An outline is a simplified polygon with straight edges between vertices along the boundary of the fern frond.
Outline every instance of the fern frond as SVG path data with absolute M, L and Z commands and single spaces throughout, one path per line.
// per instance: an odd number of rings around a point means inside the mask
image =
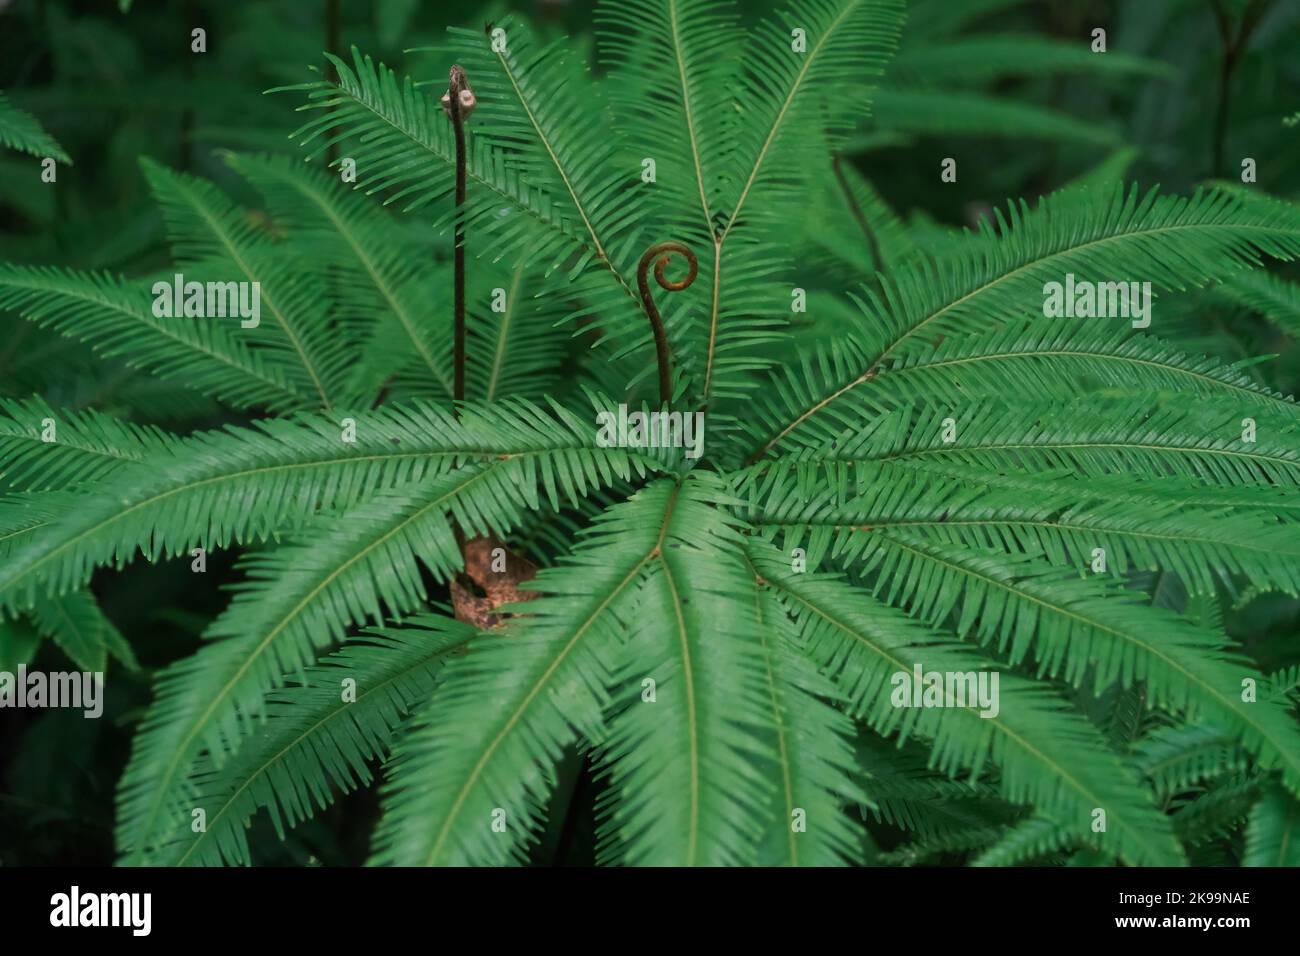
M 989 847 L 970 863 L 976 867 L 990 867 L 1023 865 L 1050 854 L 1058 854 L 1078 845 L 1080 841 L 1072 834 L 1055 821 L 1041 816 L 1033 816 L 1006 832 L 994 845 Z
M 41 158 L 52 157 L 71 166 L 72 160 L 57 142 L 43 129 L 35 118 L 14 106 L 4 93 L 0 91 L 0 145 Z
M 1135 748 L 1135 759 L 1140 770 L 1164 796 L 1170 796 L 1223 776 L 1243 773 L 1247 768 L 1244 754 L 1217 726 L 1202 724 L 1187 724 L 1161 728 L 1139 741 Z
M 864 810 L 864 816 L 892 827 L 913 833 L 924 839 L 950 837 L 957 831 L 984 828 L 995 822 L 1006 822 L 1020 813 L 1000 799 L 996 785 L 986 781 L 974 782 L 951 778 L 930 768 L 925 747 L 915 740 L 898 744 L 874 733 L 864 733 L 857 740 L 857 759 L 864 775 L 863 787 L 871 802 Z
M 1252 808 L 1260 797 L 1264 782 L 1258 775 L 1240 775 L 1211 783 L 1205 790 L 1180 803 L 1170 817 L 1180 838 L 1191 848 L 1212 843 L 1239 831 L 1248 819 Z
M 877 592 L 930 622 L 946 622 L 954 614 L 957 630 L 1010 654 L 1013 664 L 1032 655 L 1040 674 L 1062 675 L 1076 686 L 1089 685 L 1096 692 L 1112 684 L 1144 680 L 1152 699 L 1189 716 L 1223 724 L 1266 768 L 1281 767 L 1288 789 L 1300 789 L 1300 730 L 1277 703 L 1242 700 L 1242 679 L 1264 680 L 1249 662 L 1228 647 L 1225 635 L 1192 625 L 1182 617 L 1137 601 L 1132 592 L 1055 571 L 1028 557 L 978 551 L 927 539 L 906 530 L 882 530 L 872 536 L 878 544 L 863 558 L 864 571 L 878 576 Z
M 178 439 L 158 427 L 134 425 L 91 410 L 66 413 L 57 412 L 40 397 L 23 401 L 0 398 L 0 475 L 12 489 L 42 491 L 96 481 L 149 454 L 165 453 Z
M 118 630 L 102 611 L 93 595 L 85 589 L 58 597 L 38 599 L 27 612 L 40 635 L 49 636 L 82 671 L 101 672 L 105 669 L 106 658 L 109 653 L 133 671 L 139 667 L 131 648 Z
M 406 344 L 415 352 L 422 371 L 441 387 L 443 397 L 452 397 L 451 374 L 447 359 L 449 323 L 434 324 L 429 317 L 429 263 L 423 252 L 399 241 L 383 211 L 336 179 L 280 157 L 232 154 L 227 161 L 265 196 L 272 218 L 287 229 L 300 255 L 309 256 L 319 265 L 328 265 L 331 293 L 338 298 L 336 308 L 351 321 L 354 336 L 360 341 L 390 331 L 386 319 L 392 318 Z M 390 360 L 407 355 L 406 349 L 383 343 Z
M 1263 316 L 1291 338 L 1300 338 L 1300 285 L 1264 271 L 1255 271 L 1230 276 L 1212 290 L 1214 296 L 1240 306 L 1246 307 Z
M 1267 691 L 1270 699 L 1277 700 L 1285 698 L 1294 699 L 1300 696 L 1300 665 L 1294 665 L 1269 675 Z
M 205 829 L 187 833 L 176 844 L 165 848 L 158 858 L 168 865 L 250 864 L 252 859 L 245 832 L 253 816 L 264 807 L 279 835 L 333 803 L 336 793 L 345 793 L 372 781 L 371 760 L 384 754 L 404 717 L 431 697 L 439 670 L 450 656 L 461 653 L 475 631 L 447 616 L 428 614 L 412 618 L 402 626 L 374 629 L 306 670 L 302 682 L 286 687 L 268 700 L 266 727 L 223 767 L 212 767 L 205 761 L 196 773 L 195 806 L 205 811 Z M 353 681 L 354 695 L 345 694 L 346 681 Z
M 1062 468 L 1084 478 L 1122 475 L 1176 478 L 1208 486 L 1258 486 L 1270 484 L 1290 488 L 1300 484 L 1300 455 L 1294 438 L 1300 426 L 1288 415 L 1280 419 L 1257 410 L 1254 416 L 1261 425 L 1255 442 L 1243 441 L 1242 414 L 1229 403 L 1160 403 L 1147 400 L 1091 398 L 1070 402 L 1004 406 L 990 403 L 957 411 L 942 405 L 920 411 L 908 408 L 880 416 L 856 433 L 838 432 L 822 439 L 831 449 L 805 453 L 805 457 L 840 462 L 858 461 L 949 464 L 991 472 L 1029 475 Z M 956 432 L 945 442 L 943 421 L 951 416 Z
M 493 28 L 502 31 L 505 43 L 498 45 L 483 30 L 449 29 L 473 82 L 482 118 L 480 134 L 505 151 L 507 164 L 563 205 L 565 216 L 590 250 L 598 264 L 609 270 L 631 298 L 632 290 L 624 277 L 630 250 L 616 250 L 624 231 L 634 226 L 636 199 L 626 195 L 632 171 L 617 172 L 615 141 L 608 136 L 605 105 L 597 90 L 587 87 L 580 94 L 569 80 L 575 72 L 561 42 L 538 48 L 524 24 L 507 17 Z
M 656 165 L 655 191 L 664 207 L 671 210 L 675 236 L 695 238 L 702 245 L 714 241 L 715 213 L 721 211 L 723 181 L 720 167 L 734 146 L 728 135 L 726 91 L 740 68 L 740 27 L 735 3 L 708 0 L 601 0 L 595 11 L 599 52 L 610 67 L 611 102 L 620 108 L 614 117 L 635 154 L 654 158 Z
M 273 356 L 251 348 L 226 325 L 206 318 L 180 317 L 155 317 L 147 289 L 106 273 L 83 272 L 47 267 L 28 267 L 0 264 L 0 309 L 16 311 L 31 322 L 90 345 L 96 352 L 214 397 L 241 409 L 264 406 L 277 412 L 302 408 L 311 398 L 299 390 Z
M 654 194 L 657 228 L 684 241 L 699 254 L 699 276 L 691 289 L 672 299 L 666 321 L 676 360 L 693 381 L 703 402 L 711 397 L 739 398 L 754 386 L 752 372 L 769 364 L 760 357 L 764 346 L 774 341 L 783 318 L 774 306 L 786 292 L 774 283 L 786 267 L 743 233 L 727 242 L 717 231 L 726 228 L 727 171 L 736 161 L 735 110 L 728 95 L 738 82 L 742 60 L 741 31 L 733 5 L 705 0 L 668 0 L 667 4 L 640 0 L 632 3 L 604 3 L 598 10 L 601 50 L 614 65 L 609 82 L 621 109 L 615 114 L 631 157 L 649 157 L 656 162 L 656 182 L 637 186 Z
M 1256 515 L 1265 516 L 1271 521 L 1293 521 L 1300 517 L 1300 497 L 1283 484 L 1277 486 L 1246 484 L 1232 486 L 1208 485 L 1194 479 L 1165 476 L 1145 476 L 1139 481 L 1129 481 L 1117 474 L 1085 476 L 1082 482 L 1073 472 L 1063 469 L 1044 468 L 1031 477 L 1027 474 L 994 474 L 977 467 L 921 459 L 891 463 L 890 467 L 970 482 L 987 487 L 1035 495 L 1072 494 L 1118 504 L 1125 502 L 1142 507 L 1153 504 L 1158 508 L 1181 507 L 1217 511 L 1231 510 L 1242 516 Z M 838 463 L 830 462 L 827 470 L 839 471 Z M 864 474 L 873 474 L 870 468 L 864 467 Z
M 839 702 L 836 689 L 796 648 L 797 633 L 788 614 L 770 592 L 758 586 L 758 574 L 746 557 L 745 563 L 754 583 L 754 609 L 751 619 L 766 658 L 765 679 L 776 738 L 775 776 L 781 784 L 776 795 L 777 810 L 759 863 L 778 862 L 792 866 L 827 866 L 856 862 L 863 835 L 845 811 L 846 804 L 872 802 L 854 780 L 853 723 L 833 705 Z
M 31 541 L 62 514 L 75 507 L 79 500 L 75 492 L 56 491 L 39 493 L 10 493 L 0 498 L 0 563 L 7 562 L 12 555 L 27 543 Z
M 1036 321 L 974 336 L 946 339 L 931 352 L 903 357 L 880 371 L 869 387 L 859 389 L 863 406 L 923 397 L 957 403 L 965 396 L 1005 396 L 1009 382 L 1015 381 L 1017 400 L 1036 398 L 1062 400 L 1092 389 L 1168 391 L 1233 398 L 1252 406 L 1271 409 L 1283 416 L 1300 418 L 1300 407 L 1294 400 L 1260 384 L 1238 368 L 1207 357 L 1186 355 L 1160 339 L 1132 330 L 1116 330 L 1086 323 L 1057 325 Z M 853 403 L 846 395 L 845 411 Z
M 745 75 L 737 97 L 738 112 L 748 119 L 737 124 L 734 157 L 728 177 L 733 184 L 727 217 L 719 235 L 722 240 L 738 224 L 755 190 L 787 190 L 791 174 L 800 183 L 799 169 L 806 169 L 807 148 L 820 146 L 829 134 L 832 147 L 854 126 L 871 101 L 865 86 L 881 75 L 896 49 L 905 15 L 903 5 L 893 0 L 809 0 L 796 9 L 783 10 L 764 28 L 753 32 L 744 57 Z M 794 52 L 791 38 L 795 29 L 804 31 L 806 52 Z M 800 136 L 807 127 L 818 132 L 810 141 Z
M 326 53 L 339 78 L 280 88 L 271 92 L 305 92 L 309 102 L 298 109 L 320 112 L 291 135 L 305 145 L 320 140 L 312 155 L 323 153 L 328 146 L 355 134 L 371 158 L 359 169 L 356 187 L 369 193 L 387 193 L 386 203 L 398 203 L 408 212 L 437 203 L 445 220 L 451 206 L 446 201 L 454 189 L 455 150 L 451 126 L 433 96 L 417 88 L 408 76 L 400 80 L 392 70 L 353 49 L 353 64 Z M 467 203 L 461 210 L 468 234 L 491 234 L 504 256 L 553 263 L 576 254 L 588 259 L 596 253 L 549 194 L 532 184 L 508 162 L 504 151 L 472 133 L 467 136 Z M 502 217 L 502 206 L 518 212 Z
M 833 156 L 823 162 L 830 167 L 821 179 L 825 186 L 814 193 L 806 240 L 843 265 L 845 274 L 854 278 L 889 271 L 917 254 L 917 244 L 900 217 L 889 205 L 873 183 L 850 163 Z
M 735 106 L 740 115 L 728 133 L 734 144 L 723 176 L 729 187 L 723 197 L 725 213 L 715 215 L 713 289 L 708 322 L 709 333 L 701 397 L 707 403 L 713 386 L 713 369 L 722 347 L 718 334 L 728 325 L 720 307 L 726 241 L 740 223 L 774 219 L 780 204 L 794 201 L 813 169 L 819 168 L 824 145 L 837 148 L 870 102 L 870 82 L 881 74 L 896 48 L 905 15 L 903 6 L 895 0 L 810 0 L 797 10 L 782 10 L 769 26 L 753 33 L 743 59 L 745 66 Z M 761 257 L 743 249 L 730 251 L 743 265 L 734 270 L 736 287 L 745 288 L 764 273 Z M 801 30 L 807 49 L 796 53 L 791 38 Z
M 612 788 L 600 813 L 598 859 L 638 865 L 723 865 L 756 862 L 760 843 L 781 800 L 771 787 L 772 776 L 757 772 L 754 765 L 783 766 L 782 743 L 792 731 L 789 697 L 775 710 L 761 643 L 754 641 L 754 577 L 740 556 L 738 531 L 726 516 L 710 506 L 718 498 L 707 482 L 687 479 L 674 505 L 658 549 L 641 585 L 626 646 L 626 663 L 616 678 L 631 699 L 614 720 L 601 750 Z M 815 779 L 800 779 L 814 811 L 827 802 L 811 791 Z M 639 692 L 646 678 L 653 680 L 655 701 L 647 704 Z M 834 821 L 812 817 L 808 827 L 835 829 Z M 805 770 L 827 754 L 807 752 Z M 773 826 L 790 827 L 796 823 L 788 815 Z
M 531 284 L 537 277 L 523 261 L 513 268 L 501 289 L 505 296 L 504 311 L 479 310 L 471 311 L 467 319 L 471 344 L 468 349 L 466 376 L 467 396 L 490 402 L 509 395 L 539 399 L 556 394 L 565 358 L 566 342 L 555 329 L 561 320 L 560 310 L 546 300 L 529 294 Z
M 259 285 L 261 304 L 272 320 L 253 329 L 241 329 L 250 339 L 294 359 L 287 369 L 328 409 L 338 397 L 348 361 L 346 345 L 329 325 L 316 267 L 305 269 L 301 258 L 290 262 L 277 252 L 274 242 L 210 182 L 171 171 L 144 158 L 141 166 L 165 217 L 175 257 L 180 265 L 201 271 L 224 282 L 234 278 Z
M 1032 210 L 1024 203 L 996 213 L 997 228 L 982 222 L 980 231 L 936 261 L 891 278 L 881 293 L 867 291 L 866 322 L 837 342 L 833 364 L 823 360 L 818 382 L 788 383 L 780 402 L 773 402 L 765 412 L 769 429 L 753 431 L 763 437 L 750 458 L 763 457 L 847 394 L 877 377 L 898 355 L 930 352 L 936 335 L 992 329 L 1041 308 L 1044 281 L 1063 281 L 1067 273 L 1150 282 L 1156 289 L 1180 289 L 1209 282 L 1260 263 L 1262 254 L 1286 260 L 1300 256 L 1300 211 L 1275 202 L 1266 207 L 1247 203 L 1224 192 L 1198 192 L 1189 198 L 1158 196 L 1153 189 L 1140 199 L 1135 189 L 1115 192 L 1107 203 L 1084 203 L 1073 193 L 1054 193 Z
M 887 467 L 858 469 L 855 478 L 863 493 L 843 502 L 832 488 L 808 497 L 808 488 L 779 470 L 764 485 L 759 513 L 752 519 L 763 531 L 783 533 L 787 552 L 809 534 L 809 561 L 815 565 L 828 550 L 838 561 L 851 561 L 872 548 L 872 535 L 896 529 L 976 549 L 997 549 L 1013 554 L 1039 554 L 1052 564 L 1087 572 L 1100 547 L 1105 555 L 1107 575 L 1119 580 L 1135 569 L 1174 571 L 1190 588 L 1212 592 L 1219 581 L 1231 585 L 1233 575 L 1244 574 L 1257 583 L 1300 592 L 1300 553 L 1293 525 L 1268 517 L 1246 516 L 1231 507 L 1192 510 L 1185 501 L 1131 493 L 1114 500 L 1081 482 L 1047 482 L 1032 486 L 1041 493 L 1028 500 L 1022 488 L 1004 491 L 981 487 L 977 478 L 958 482 L 937 474 L 920 475 Z
M 1251 812 L 1246 831 L 1246 846 L 1242 864 L 1246 866 L 1300 866 L 1300 805 L 1292 795 L 1277 786 L 1267 787 Z
M 609 684 L 640 580 L 656 559 L 682 492 L 667 480 L 649 486 L 600 515 L 590 533 L 565 562 L 542 572 L 527 585 L 542 595 L 527 604 L 527 615 L 510 621 L 502 632 L 486 634 L 471 644 L 468 654 L 447 664 L 443 686 L 395 752 L 384 792 L 384 813 L 374 841 L 374 862 L 382 865 L 502 863 L 520 859 L 536 827 L 555 761 L 579 733 L 589 741 L 602 739 Z
M 543 495 L 556 506 L 561 493 L 573 501 L 591 487 L 599 487 L 647 463 L 619 448 L 597 448 L 594 427 L 556 405 L 552 415 L 519 400 L 480 409 L 464 407 L 459 418 L 426 402 L 356 415 L 356 442 L 346 443 L 339 423 L 323 415 L 261 421 L 254 430 L 237 428 L 199 434 L 175 444 L 169 457 L 141 459 L 141 474 L 110 476 L 88 497 L 17 547 L 0 571 L 0 605 L 22 606 L 38 593 L 61 593 L 84 582 L 94 567 L 124 562 L 138 550 L 151 559 L 181 554 L 195 547 L 214 548 L 264 539 L 276 531 L 302 524 L 319 510 L 345 509 L 376 492 L 434 479 L 466 461 L 507 462 L 520 495 L 533 507 Z
M 756 566 L 790 612 L 802 623 L 806 651 L 835 677 L 838 687 L 852 701 L 853 711 L 878 732 L 931 738 L 933 764 L 950 775 L 967 768 L 974 780 L 989 762 L 999 767 L 1001 792 L 1013 803 L 1029 803 L 1076 828 L 1082 839 L 1090 839 L 1090 813 L 1099 806 L 1107 811 L 1108 829 L 1104 837 L 1115 853 L 1137 864 L 1176 863 L 1182 856 L 1169 828 L 1133 775 L 1102 743 L 1096 731 L 1070 711 L 1050 690 L 1005 672 L 1000 673 L 1000 709 L 996 716 L 981 717 L 978 705 L 912 708 L 893 707 L 888 687 L 894 674 L 912 675 L 914 666 L 947 673 L 997 671 L 996 663 L 943 638 L 843 581 L 809 573 L 791 574 L 788 562 L 753 556 Z M 1068 766 L 1060 757 L 1069 753 Z
M 471 536 L 509 533 L 525 500 L 514 459 L 498 459 L 483 465 L 465 467 L 432 481 L 373 498 L 345 512 L 311 523 L 298 543 L 245 561 L 250 580 L 205 635 L 211 642 L 200 653 L 177 664 L 161 679 L 154 705 L 136 737 L 136 749 L 121 783 L 118 846 L 146 860 L 156 844 L 169 842 L 169 831 L 183 816 L 179 809 L 192 804 L 194 781 L 181 779 L 202 745 L 219 767 L 252 732 L 252 722 L 263 715 L 263 694 L 314 659 L 315 651 L 343 637 L 347 626 L 413 611 L 426 597 L 421 565 L 442 582 L 463 565 L 452 521 Z
M 1059 191 L 1066 191 L 1104 197 L 1110 195 L 1126 177 L 1127 172 L 1138 155 L 1138 149 L 1128 146 L 1121 146 L 1095 165 L 1063 185 Z

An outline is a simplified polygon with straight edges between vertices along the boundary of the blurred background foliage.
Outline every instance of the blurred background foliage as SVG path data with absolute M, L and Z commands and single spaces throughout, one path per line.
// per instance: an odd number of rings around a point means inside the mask
M 1212 178 L 1300 202 L 1300 2 L 1280 0 L 914 0 L 901 49 L 876 95 L 874 115 L 839 157 L 826 156 L 829 176 L 788 234 L 816 252 L 809 339 L 849 314 L 840 292 L 908 254 L 935 248 L 1015 196 L 1030 200 L 1067 185 L 1121 178 L 1183 194 Z M 258 201 L 222 158 L 222 149 L 302 155 L 287 137 L 300 124 L 299 97 L 263 93 L 327 69 L 321 50 L 357 48 L 443 93 L 447 65 L 435 50 L 448 25 L 480 28 L 509 9 L 524 14 L 537 30 L 594 49 L 592 0 L 520 0 L 494 4 L 375 0 L 0 0 L 0 89 L 9 105 L 34 118 L 73 162 L 57 164 L 57 184 L 42 184 L 40 157 L 0 146 L 0 261 L 147 275 L 168 265 L 161 218 L 140 170 L 141 156 L 212 179 L 256 213 Z M 115 674 L 103 720 L 89 721 L 69 711 L 0 711 L 0 865 L 112 861 L 113 791 L 126 758 L 132 727 L 148 703 L 150 670 L 194 651 L 202 625 L 223 607 L 234 556 L 213 553 L 200 587 L 184 562 L 129 566 L 93 588 L 107 617 L 130 640 L 143 669 Z M 92 408 L 183 432 L 225 422 L 215 403 L 93 355 L 87 347 L 7 315 L 0 315 L 0 398 L 40 395 L 57 408 Z M 1197 351 L 1245 363 L 1259 380 L 1290 394 L 1300 391 L 1300 275 L 1294 267 L 1158 306 L 1161 334 Z M 285 845 L 269 839 L 266 863 L 359 863 L 377 810 L 373 790 L 361 790 L 297 829 Z M 1294 664 L 1300 604 L 1284 595 L 1250 595 L 1228 611 L 1228 627 L 1266 671 Z M 590 846 L 592 794 L 560 786 L 552 826 L 533 855 L 536 862 L 588 863 L 572 848 Z M 25 663 L 55 671 L 70 666 L 60 650 L 22 621 L 0 622 L 0 671 Z M 450 243 L 434 241 L 428 213 L 404 220 L 413 241 L 449 257 Z M 777 4 L 745 0 L 746 20 L 757 20 Z M 956 159 L 958 182 L 940 183 L 940 161 Z M 1241 185 L 1242 160 L 1255 160 L 1257 183 Z M 1106 55 L 1089 49 L 1097 26 L 1106 30 Z M 206 30 L 206 53 L 191 52 L 193 29 Z

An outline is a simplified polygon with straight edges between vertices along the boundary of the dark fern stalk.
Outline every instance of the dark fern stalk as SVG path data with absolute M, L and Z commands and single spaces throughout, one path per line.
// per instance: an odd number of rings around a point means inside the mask
M 651 246 L 643 255 L 638 265 L 637 274 L 638 287 L 643 306 L 651 323 L 655 341 L 658 365 L 661 407 L 670 404 L 672 396 L 671 353 L 662 319 L 651 294 L 648 279 L 648 271 L 653 261 L 656 282 L 664 289 L 670 291 L 680 291 L 688 287 L 694 280 L 698 271 L 698 263 L 695 255 L 688 247 L 678 241 L 666 241 Z M 686 258 L 690 271 L 683 279 L 674 281 L 666 278 L 664 272 L 672 253 L 679 253 Z
M 1245 11 L 1239 31 L 1234 35 L 1233 25 L 1228 12 L 1221 0 L 1212 0 L 1212 6 L 1223 49 L 1220 67 L 1220 78 L 1215 115 L 1212 146 L 1212 172 L 1215 177 L 1223 176 L 1223 155 L 1230 101 L 1230 85 L 1239 57 L 1244 51 L 1252 33 L 1269 6 L 1268 0 L 1251 0 Z
M 454 128 L 456 153 L 456 174 L 455 195 L 456 215 L 454 231 L 454 366 L 453 397 L 457 403 L 465 399 L 465 263 L 464 259 L 465 239 L 463 208 L 466 196 L 466 161 L 464 123 L 476 102 L 462 66 L 454 65 L 450 68 L 448 93 L 442 101 Z
M 180 119 L 180 147 L 179 168 L 189 171 L 192 167 L 192 137 L 195 115 L 192 105 L 182 111 Z M 194 0 L 187 0 L 184 9 L 186 32 L 195 28 L 198 23 L 198 15 Z M 192 54 L 184 61 L 184 73 L 187 83 L 192 81 L 194 73 L 194 58 Z
M 326 7 L 326 50 L 332 54 L 337 54 L 339 46 L 340 33 L 339 12 L 339 0 L 327 0 Z M 327 165 L 332 167 L 337 156 L 337 141 L 330 140 L 327 151 Z M 329 62 L 327 68 L 327 77 L 331 83 L 337 84 L 339 79 L 337 70 L 333 62 Z
M 464 123 L 475 104 L 475 98 L 462 67 L 456 63 L 449 70 L 449 88 L 442 100 L 443 108 L 453 125 L 455 139 L 456 161 L 454 246 L 454 292 L 453 399 L 457 404 L 465 400 L 466 333 L 465 324 L 465 233 L 463 210 L 466 197 L 467 163 L 465 145 Z M 452 526 L 458 550 L 464 558 L 467 542 L 459 522 L 453 522 Z M 472 583 L 465 572 L 456 574 L 456 580 L 467 593 L 472 593 Z

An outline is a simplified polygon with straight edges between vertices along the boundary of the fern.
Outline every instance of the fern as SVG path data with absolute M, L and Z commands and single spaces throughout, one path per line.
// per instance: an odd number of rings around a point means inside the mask
M 262 836 L 297 846 L 344 793 L 374 787 L 380 814 L 366 854 L 378 866 L 530 863 L 580 813 L 597 862 L 636 865 L 1294 865 L 1300 764 L 1290 610 L 1300 592 L 1300 414 L 1286 370 L 1184 335 L 1201 309 L 1231 301 L 1293 333 L 1293 282 L 1267 265 L 1300 258 L 1296 205 L 1216 181 L 1183 197 L 1123 182 L 1139 155 L 1117 128 L 1002 96 L 992 83 L 1025 72 L 1164 81 L 1167 67 L 1118 52 L 1101 63 L 1077 44 L 968 30 L 1015 2 L 917 3 L 910 22 L 902 0 L 805 0 L 756 23 L 730 0 L 604 0 L 597 8 L 593 73 L 584 48 L 509 17 L 414 51 L 415 62 L 462 66 L 473 92 L 454 128 L 428 84 L 356 50 L 304 84 L 276 78 L 271 104 L 298 105 L 307 162 L 274 152 L 259 125 L 240 140 L 256 151 L 203 155 L 203 176 L 140 160 L 168 251 L 52 265 L 0 263 L 0 310 L 39 350 L 18 357 L 0 406 L 0 664 L 60 653 L 84 670 L 138 669 L 153 679 L 116 795 L 115 848 L 125 865 L 247 865 L 271 860 Z M 884 169 L 854 164 L 854 151 L 966 131 L 1106 146 L 1043 185 L 1046 197 L 975 210 L 965 231 L 910 203 Z M 166 589 L 195 587 L 209 560 L 233 581 L 217 614 L 163 612 L 154 627 L 199 635 L 191 654 L 116 624 L 127 573 Z M 1151 282 L 1153 322 L 1045 317 L 1044 284 L 1065 278 Z M 262 322 L 156 314 L 150 290 L 181 272 L 196 280 L 257 283 Z M 702 445 L 611 440 L 600 426 L 619 409 L 703 419 Z M 39 128 L 0 99 L 0 143 L 68 160 Z M 919 673 L 987 681 L 995 698 L 979 703 L 945 683 L 915 707 L 895 698 Z M 378 35 L 392 39 L 415 14 L 388 13 Z M 40 388 L 42 362 L 65 370 L 60 388 Z M 465 314 L 465 359 L 452 322 Z

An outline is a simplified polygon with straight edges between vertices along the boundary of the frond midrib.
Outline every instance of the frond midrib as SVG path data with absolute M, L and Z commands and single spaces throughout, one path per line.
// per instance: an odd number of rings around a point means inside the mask
M 788 746 L 785 714 L 779 700 L 775 673 L 772 666 L 772 656 L 775 650 L 769 642 L 767 629 L 764 625 L 761 590 L 763 584 L 761 576 L 747 551 L 741 550 L 740 555 L 754 578 L 755 617 L 758 625 L 756 632 L 760 643 L 764 649 L 764 669 L 777 739 L 777 764 L 780 769 L 783 794 L 785 798 L 785 809 L 788 815 L 794 808 L 792 771 Z M 793 827 L 784 827 L 791 866 L 798 866 L 798 843 Z
M 860 522 L 844 523 L 831 520 L 765 519 L 755 524 L 756 528 L 805 527 L 873 534 L 880 528 L 975 527 L 1003 527 L 1007 526 L 1038 527 L 1065 531 L 1096 532 L 1180 543 L 1195 542 L 1209 546 L 1221 546 L 1273 555 L 1286 555 L 1300 558 L 1300 550 L 1290 551 L 1279 549 L 1275 544 L 1263 545 L 1235 541 L 1227 542 L 1190 533 L 1180 534 L 1155 532 L 1138 528 L 1129 529 L 1055 521 L 1039 519 L 1003 518 L 992 519 L 934 518 L 921 519 L 878 517 L 867 517 Z
M 1071 349 L 1053 349 L 1026 351 L 1004 351 L 932 361 L 923 360 L 915 364 L 893 369 L 881 369 L 875 377 L 876 381 L 895 380 L 909 372 L 972 364 L 987 361 L 1016 360 L 1030 360 L 1043 357 L 1083 357 L 1150 367 L 1203 380 L 1216 387 L 1244 392 L 1254 398 L 1266 399 L 1276 402 L 1292 412 L 1300 411 L 1300 406 L 1294 400 L 1260 387 L 1252 387 L 1247 384 L 1230 382 L 1203 372 L 1149 359 L 1081 348 Z
M 722 252 L 725 242 L 734 226 L 773 141 L 805 77 L 824 45 L 834 33 L 837 27 L 863 0 L 850 0 L 818 39 L 816 44 L 806 57 L 780 108 L 756 157 L 752 168 L 739 197 L 723 229 L 714 239 L 715 259 L 712 300 L 710 314 L 710 331 L 703 388 L 703 398 L 707 403 L 716 349 L 716 335 L 720 311 L 719 304 L 719 293 Z M 708 222 L 708 231 L 713 232 L 712 222 Z M 701 179 L 701 192 L 703 197 L 703 184 Z
M 495 397 L 496 390 L 505 356 L 509 328 L 517 312 L 517 296 L 519 284 L 521 283 L 526 263 L 522 261 L 516 265 L 507 294 L 506 310 L 503 314 L 490 374 L 484 399 L 491 402 Z
M 862 460 L 882 462 L 903 460 L 937 454 L 947 454 L 971 451 L 1050 449 L 1102 448 L 1108 449 L 1132 448 L 1150 451 L 1195 454 L 1210 454 L 1283 464 L 1295 468 L 1300 468 L 1300 460 L 1262 453 L 1252 453 L 1209 447 L 1170 445 L 1157 445 L 1141 442 L 1102 442 L 1098 441 L 1064 442 L 1055 440 L 1041 443 L 1025 442 L 1016 442 L 1001 444 L 975 443 L 967 445 L 911 449 L 882 456 L 870 456 Z

